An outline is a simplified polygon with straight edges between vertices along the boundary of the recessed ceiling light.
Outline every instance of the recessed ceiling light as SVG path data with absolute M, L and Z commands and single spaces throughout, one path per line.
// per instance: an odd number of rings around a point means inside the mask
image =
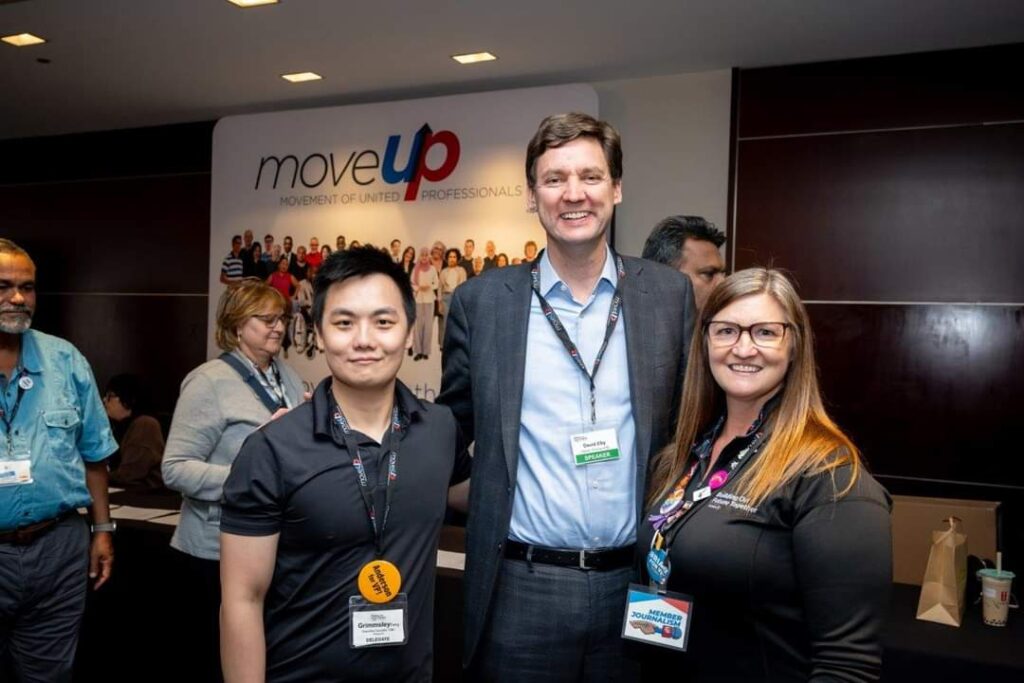
M 290 82 L 295 83 L 308 81 L 321 80 L 322 76 L 313 72 L 301 72 L 295 73 L 284 74 L 280 77 Z
M 17 47 L 21 47 L 35 45 L 45 43 L 46 40 L 30 33 L 20 33 L 22 34 L 11 35 L 0 38 L 2 41 Z
M 476 53 L 472 53 L 453 55 L 452 58 L 453 59 L 461 64 L 469 64 L 488 61 L 497 60 L 496 56 L 488 52 L 478 52 Z
M 237 6 L 242 8 L 246 8 L 271 4 L 277 4 L 279 0 L 227 0 Z

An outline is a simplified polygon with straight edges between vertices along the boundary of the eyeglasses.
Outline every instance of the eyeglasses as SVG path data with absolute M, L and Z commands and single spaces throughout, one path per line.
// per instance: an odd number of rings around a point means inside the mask
M 729 347 L 738 343 L 743 333 L 747 331 L 753 344 L 762 348 L 777 348 L 781 346 L 785 338 L 786 332 L 791 325 L 784 322 L 761 322 L 746 326 L 742 326 L 736 323 L 727 321 L 710 321 L 704 327 L 711 346 L 720 348 Z
M 254 315 L 252 317 L 261 321 L 269 328 L 275 327 L 279 322 L 283 323 L 287 323 L 288 316 L 283 314 L 277 315 L 269 315 Z

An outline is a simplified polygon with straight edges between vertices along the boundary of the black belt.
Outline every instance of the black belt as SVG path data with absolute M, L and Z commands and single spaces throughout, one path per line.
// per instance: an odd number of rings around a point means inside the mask
M 34 523 L 12 530 L 0 532 L 0 543 L 7 543 L 15 545 L 27 545 L 54 528 L 58 523 L 70 515 L 73 511 L 68 511 L 54 518 Z
M 610 570 L 631 566 L 634 560 L 635 544 L 617 548 L 593 550 L 577 550 L 555 549 L 525 544 L 508 539 L 505 545 L 505 558 L 581 569 Z

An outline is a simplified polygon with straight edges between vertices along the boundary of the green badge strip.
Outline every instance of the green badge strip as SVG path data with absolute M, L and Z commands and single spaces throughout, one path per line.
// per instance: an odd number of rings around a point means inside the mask
M 587 453 L 582 453 L 575 456 L 575 465 L 581 465 L 608 461 L 615 460 L 619 458 L 619 450 L 615 448 Z

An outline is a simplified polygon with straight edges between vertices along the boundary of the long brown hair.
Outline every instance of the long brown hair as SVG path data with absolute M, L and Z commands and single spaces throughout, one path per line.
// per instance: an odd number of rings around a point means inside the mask
M 654 465 L 648 488 L 648 506 L 653 505 L 679 480 L 689 465 L 692 447 L 699 434 L 725 406 L 725 395 L 712 376 L 705 339 L 706 325 L 718 312 L 738 299 L 763 294 L 771 296 L 784 310 L 790 327 L 786 330 L 792 353 L 779 404 L 771 418 L 771 436 L 755 466 L 746 470 L 738 482 L 738 494 L 748 496 L 750 505 L 756 507 L 773 491 L 799 474 L 831 471 L 848 464 L 852 468 L 849 484 L 835 496 L 845 495 L 856 482 L 861 466 L 859 453 L 853 443 L 827 415 L 820 394 L 808 315 L 791 281 L 778 269 L 752 268 L 737 272 L 727 278 L 711 292 L 693 333 L 674 441 L 660 453 Z

